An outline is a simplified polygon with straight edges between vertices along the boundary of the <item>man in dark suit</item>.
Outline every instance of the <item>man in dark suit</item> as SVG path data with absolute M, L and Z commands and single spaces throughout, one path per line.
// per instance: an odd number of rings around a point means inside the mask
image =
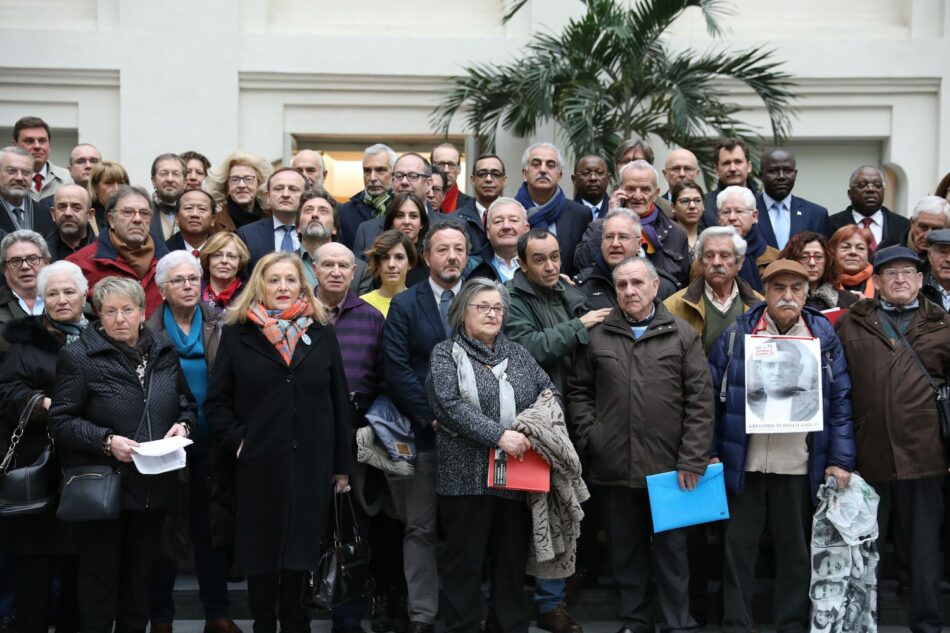
M 432 633 L 438 605 L 438 579 L 435 548 L 437 540 L 437 498 L 435 490 L 436 467 L 435 436 L 439 426 L 426 397 L 425 383 L 429 368 L 429 355 L 434 346 L 449 337 L 448 312 L 462 285 L 462 278 L 467 262 L 467 235 L 456 222 L 439 221 L 431 227 L 424 240 L 422 255 L 430 273 L 428 283 L 419 283 L 393 298 L 384 330 L 384 367 L 388 394 L 401 413 L 410 419 L 415 435 L 417 453 L 414 477 L 394 483 L 394 494 L 405 518 L 404 556 L 405 574 L 408 589 L 409 633 Z
M 457 208 L 455 215 L 464 222 L 470 236 L 472 252 L 477 252 L 487 244 L 485 221 L 487 210 L 495 200 L 504 195 L 505 186 L 507 182 L 506 169 L 500 157 L 494 154 L 482 154 L 476 158 L 473 163 L 470 178 L 475 195 Z
M 176 221 L 177 205 L 178 199 L 185 190 L 185 175 L 187 168 L 185 161 L 177 154 L 170 153 L 160 155 L 154 159 L 151 168 L 151 179 L 154 190 L 152 198 L 154 207 L 156 211 L 151 219 L 150 230 L 155 240 L 164 242 L 177 232 L 178 228 Z
M 31 229 L 42 235 L 47 235 L 55 229 L 49 206 L 32 199 L 30 195 L 30 182 L 33 175 L 33 158 L 27 151 L 15 146 L 0 148 L 0 224 L 0 230 L 10 233 L 20 229 Z
M 387 203 L 391 198 L 391 187 L 392 175 L 397 158 L 396 154 L 388 145 L 376 144 L 365 149 L 362 162 L 364 189 L 356 194 L 339 208 L 340 224 L 339 242 L 352 249 L 358 228 L 361 223 L 374 217 L 384 215 Z
M 267 203 L 273 215 L 240 227 L 237 234 L 244 242 L 250 253 L 247 271 L 252 271 L 258 260 L 270 252 L 279 251 L 295 252 L 301 247 L 296 229 L 296 220 L 302 194 L 308 185 L 303 175 L 292 168 L 283 168 L 274 172 L 267 181 Z
M 170 251 L 177 250 L 188 250 L 198 257 L 201 249 L 210 237 L 216 209 L 216 205 L 212 195 L 200 188 L 188 190 L 181 194 L 176 204 L 176 224 L 179 230 L 166 241 L 166 245 Z
M 681 182 L 690 181 L 699 183 L 701 173 L 696 156 L 689 150 L 682 148 L 676 148 L 671 150 L 667 156 L 662 172 L 669 188 L 658 200 L 663 199 L 672 204 L 671 189 Z
M 610 176 L 609 169 L 605 160 L 597 154 L 589 154 L 581 157 L 575 164 L 571 178 L 575 193 L 575 200 L 591 210 L 593 220 L 604 218 L 609 210 L 609 199 L 607 192 Z
M 444 143 L 435 147 L 430 154 L 432 164 L 440 169 L 445 175 L 445 194 L 439 209 L 444 213 L 452 213 L 464 206 L 472 197 L 460 191 L 457 184 L 457 179 L 461 172 L 461 155 L 457 148 L 450 143 Z
M 870 230 L 874 239 L 871 246 L 871 250 L 899 244 L 903 235 L 909 230 L 910 224 L 908 220 L 883 206 L 885 182 L 882 172 L 874 166 L 864 165 L 855 170 L 850 176 L 847 194 L 851 203 L 846 209 L 829 217 L 831 228 L 835 231 L 849 224 L 857 224 Z
M 761 176 L 764 190 L 756 195 L 756 205 L 758 210 L 759 228 L 769 245 L 781 251 L 791 237 L 803 231 L 812 231 L 830 237 L 832 232 L 827 209 L 800 197 L 791 195 L 797 176 L 796 160 L 792 152 L 782 148 L 772 148 L 764 153 L 761 158 Z
M 706 194 L 704 205 L 704 212 L 699 225 L 700 231 L 711 226 L 719 226 L 717 211 L 717 197 L 722 190 L 729 186 L 744 186 L 750 189 L 753 193 L 757 193 L 757 189 L 750 178 L 752 170 L 751 156 L 748 145 L 742 140 L 737 138 L 726 138 L 718 141 L 714 147 L 713 154 L 718 180 L 717 187 Z
M 561 152 L 555 145 L 548 143 L 538 143 L 527 148 L 522 157 L 522 170 L 524 181 L 515 197 L 527 211 L 529 224 L 534 228 L 546 228 L 557 237 L 562 255 L 561 272 L 570 276 L 577 272 L 574 262 L 574 253 L 592 219 L 590 211 L 583 205 L 568 199 L 559 184 L 562 174 L 564 160 Z

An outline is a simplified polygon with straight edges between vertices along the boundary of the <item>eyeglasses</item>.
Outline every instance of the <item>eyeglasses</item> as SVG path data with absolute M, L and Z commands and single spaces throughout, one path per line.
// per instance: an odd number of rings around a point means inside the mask
M 914 268 L 906 267 L 908 268 L 889 268 L 884 270 L 879 273 L 883 278 L 891 280 L 899 277 L 910 278 L 916 275 L 918 271 Z
M 605 242 L 610 243 L 616 241 L 623 243 L 627 243 L 635 239 L 633 235 L 625 234 L 615 234 L 612 233 L 608 234 L 604 234 L 602 238 Z
M 125 219 L 132 219 L 137 214 L 144 220 L 149 220 L 152 215 L 152 211 L 149 209 L 137 209 L 129 207 L 114 210 Z
M 803 253 L 798 257 L 798 261 L 803 264 L 808 263 L 811 259 L 816 263 L 823 263 L 825 260 L 825 255 L 820 253 L 816 254 L 809 254 Z
M 720 210 L 717 215 L 723 217 L 729 217 L 733 215 L 740 216 L 745 214 L 749 214 L 753 211 L 750 209 L 734 209 L 732 210 Z
M 120 313 L 126 321 L 129 319 L 140 309 L 137 307 L 131 306 L 127 306 L 120 309 L 111 308 L 105 310 L 100 313 L 100 318 L 106 320 L 113 320 L 117 318 Z
M 607 176 L 607 172 L 602 170 L 586 170 L 577 174 L 580 178 L 589 179 L 594 177 L 599 178 L 603 178 Z
M 167 171 L 169 170 L 165 170 L 157 172 L 157 176 L 162 179 L 170 177 L 179 178 L 183 177 L 183 173 L 179 170 Z
M 33 169 L 23 169 L 9 166 L 4 168 L 4 173 L 10 176 L 21 175 L 28 178 L 32 177 L 33 173 Z
M 683 197 L 676 200 L 676 203 L 682 206 L 688 206 L 692 205 L 699 206 L 703 205 L 704 201 L 702 197 L 690 198 Z
M 459 167 L 459 163 L 455 162 L 447 161 L 438 161 L 433 163 L 435 165 L 442 169 L 449 168 L 454 169 Z
M 229 177 L 228 182 L 233 185 L 237 185 L 242 184 L 249 186 L 255 185 L 257 181 L 257 177 L 254 175 L 248 175 L 244 176 L 233 176 Z
M 497 170 L 493 170 L 484 169 L 473 172 L 473 176 L 478 179 L 485 179 L 489 177 L 496 180 L 501 178 L 505 176 L 504 172 Z
M 46 262 L 47 258 L 37 255 L 31 255 L 26 257 L 15 257 L 5 260 L 4 263 L 7 267 L 13 270 L 20 269 L 25 262 L 29 267 L 33 268 L 37 267 L 42 262 Z
M 393 172 L 393 180 L 399 181 L 407 178 L 409 182 L 413 183 L 417 182 L 420 178 L 429 177 L 425 174 L 414 172 Z
M 223 252 L 219 251 L 209 255 L 209 260 L 218 260 L 225 259 L 229 261 L 239 261 L 240 257 L 236 253 Z
M 859 189 L 864 189 L 870 187 L 874 189 L 883 190 L 884 188 L 884 183 L 878 180 L 876 181 L 871 181 L 861 180 L 851 184 L 852 188 Z
M 165 282 L 175 288 L 179 288 L 187 285 L 190 286 L 198 286 L 202 278 L 196 275 L 189 275 L 191 276 L 184 277 L 178 276 L 170 279 Z
M 479 314 L 486 315 L 492 312 L 500 316 L 504 314 L 505 310 L 504 305 L 473 304 L 469 304 L 469 307 L 474 308 Z

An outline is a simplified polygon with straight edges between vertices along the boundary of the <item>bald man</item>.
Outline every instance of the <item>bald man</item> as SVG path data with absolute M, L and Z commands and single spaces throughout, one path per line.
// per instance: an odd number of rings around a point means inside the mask
M 672 150 L 667 156 L 662 173 L 668 185 L 668 189 L 661 197 L 671 202 L 670 190 L 677 184 L 684 181 L 689 181 L 698 182 L 701 177 L 701 173 L 696 156 L 691 151 L 681 148 L 677 148 Z

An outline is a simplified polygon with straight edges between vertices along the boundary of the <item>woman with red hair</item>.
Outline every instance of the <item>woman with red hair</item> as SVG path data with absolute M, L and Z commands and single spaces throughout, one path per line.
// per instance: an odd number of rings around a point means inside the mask
M 871 231 L 857 225 L 846 225 L 836 231 L 829 242 L 840 277 L 837 287 L 840 290 L 848 290 L 862 297 L 874 298 L 875 292 L 872 276 L 873 269 L 870 261 L 871 245 L 874 239 Z

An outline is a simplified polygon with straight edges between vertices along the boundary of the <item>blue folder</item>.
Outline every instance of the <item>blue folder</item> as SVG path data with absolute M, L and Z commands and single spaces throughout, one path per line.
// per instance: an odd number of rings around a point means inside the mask
M 692 491 L 679 489 L 676 471 L 650 475 L 646 479 L 651 511 L 655 533 L 693 525 L 729 519 L 722 463 L 708 465 L 704 475 L 700 478 Z

